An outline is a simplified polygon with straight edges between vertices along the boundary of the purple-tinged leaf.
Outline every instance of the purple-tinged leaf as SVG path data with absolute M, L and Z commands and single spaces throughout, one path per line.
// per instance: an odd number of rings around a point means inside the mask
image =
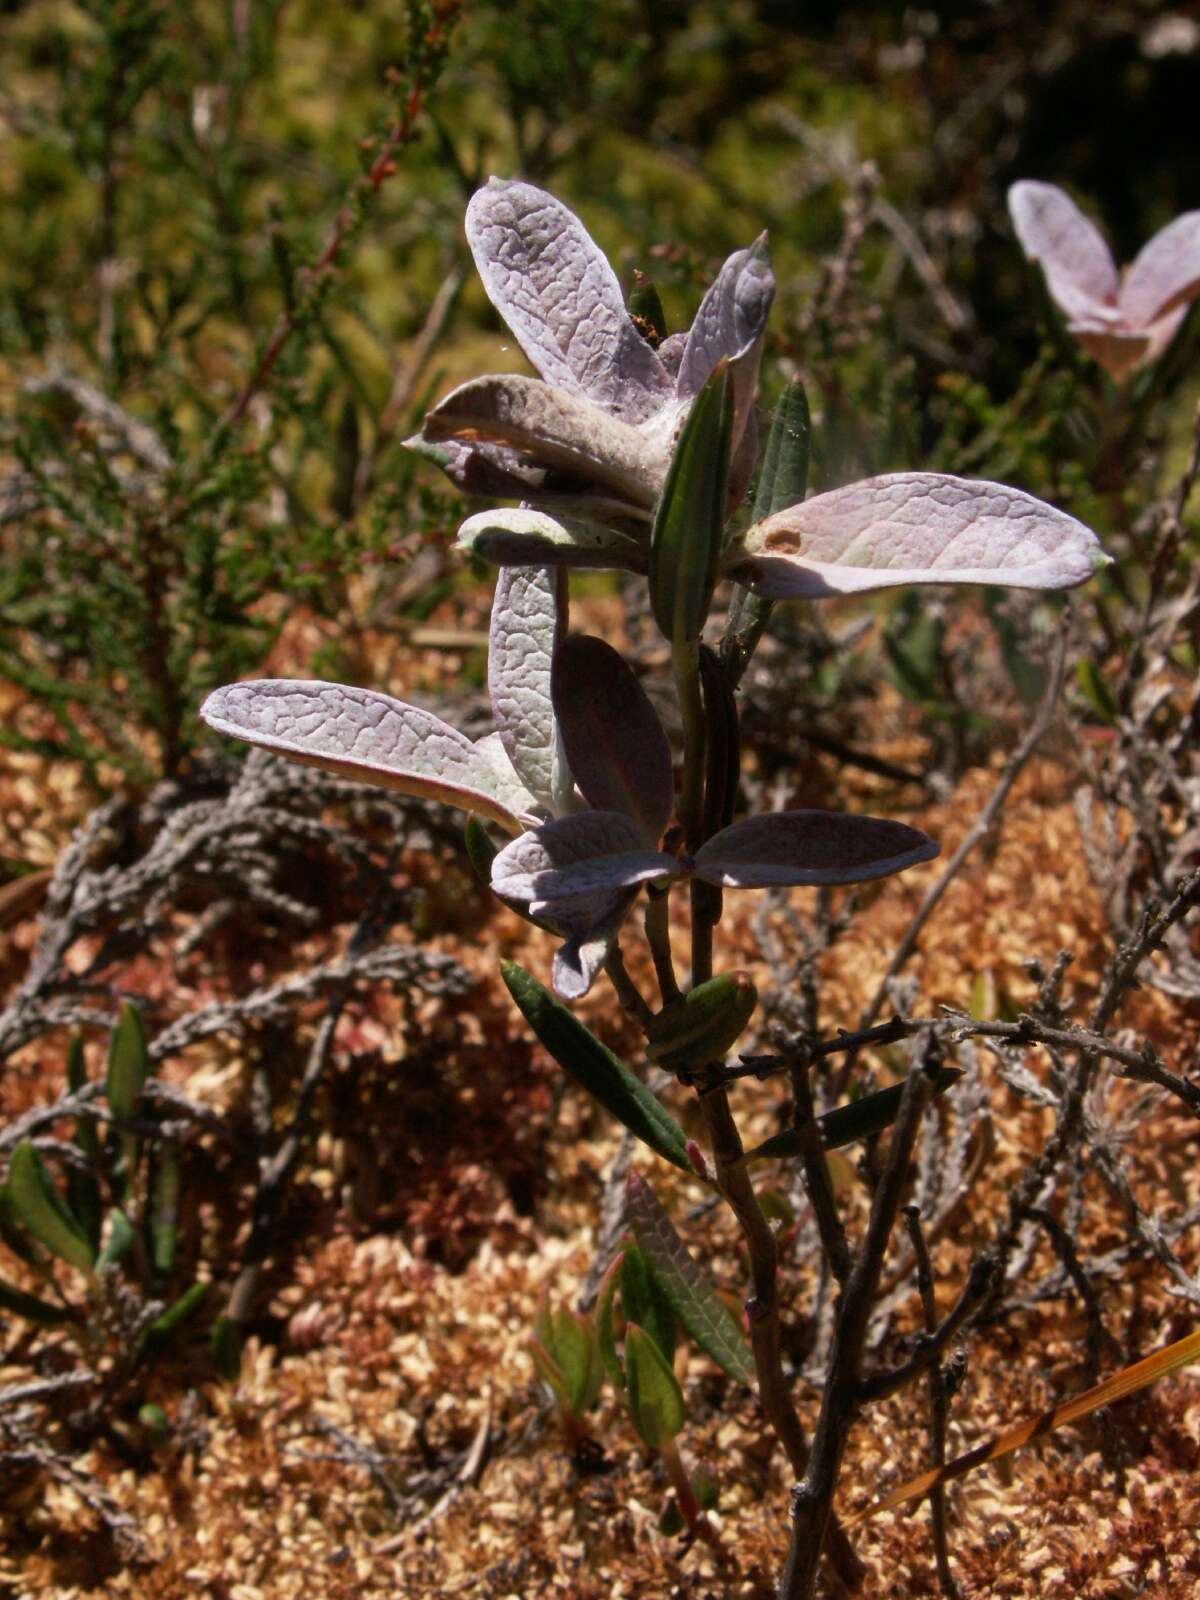
M 981 583 L 1026 588 L 1065 588 L 1085 582 L 1106 559 L 1092 531 L 1071 516 L 1022 491 L 1002 485 L 938 474 L 916 472 L 891 474 L 846 485 L 781 511 L 748 529 L 729 563 L 731 575 L 769 598 L 815 598 L 921 583 Z
M 648 846 L 641 827 L 625 814 L 611 811 L 589 811 L 554 820 L 520 836 L 500 851 L 492 865 L 492 889 L 504 898 L 528 903 L 534 915 L 546 910 L 554 917 L 557 901 L 578 902 L 603 892 L 617 890 L 657 878 L 678 876 L 683 870 L 676 858 Z
M 1150 324 L 1188 303 L 1200 293 L 1200 210 L 1180 215 L 1150 239 L 1127 270 L 1119 292 L 1119 306 L 1128 325 L 1134 329 L 1147 329 Z
M 576 217 L 554 197 L 526 182 L 493 179 L 470 200 L 466 221 L 467 238 L 486 291 L 536 369 L 556 387 L 587 398 L 633 424 L 645 420 L 670 397 L 670 382 L 651 345 L 641 337 L 625 308 L 618 281 L 607 260 Z
M 1115 318 L 1119 278 L 1109 249 L 1099 231 L 1062 189 L 1050 184 L 1022 179 L 1009 189 L 1008 203 L 1015 230 L 1027 259 L 1041 264 L 1052 299 L 1072 318 L 1102 316 L 1106 307 Z
M 564 575 L 550 567 L 502 567 L 497 580 L 491 618 L 488 663 L 489 692 L 497 731 L 514 771 L 531 795 L 554 814 L 568 808 L 573 788 L 551 702 L 551 666 L 556 648 L 565 630 L 567 601 Z
M 555 953 L 552 965 L 552 982 L 554 990 L 564 999 L 574 1001 L 586 995 L 602 969 L 622 924 L 637 898 L 638 888 L 606 892 L 581 902 L 564 903 L 550 922 L 564 936 L 564 943 Z
M 201 708 L 201 717 L 216 731 L 351 779 L 444 802 L 491 818 L 513 833 L 522 827 L 520 813 L 500 798 L 501 780 L 493 764 L 467 738 L 433 714 L 374 691 L 317 681 L 255 680 L 222 687 L 211 694 Z
M 498 565 L 534 565 L 629 570 L 645 573 L 648 553 L 645 543 L 597 522 L 558 517 L 524 507 L 476 513 L 464 521 L 457 535 L 458 546 Z M 596 502 L 596 515 L 600 516 L 604 502 Z
M 634 506 L 652 507 L 667 466 L 656 440 L 576 395 L 521 374 L 473 378 L 452 391 L 426 415 L 423 436 L 428 441 L 486 442 L 515 450 L 532 465 L 562 474 L 579 487 L 596 488 Z
M 734 399 L 732 451 L 736 453 L 755 402 L 761 346 L 775 290 L 775 278 L 769 266 L 765 232 L 749 248 L 731 254 L 702 301 L 687 338 L 675 387 L 680 398 L 691 399 L 698 395 L 720 359 L 729 360 Z
M 464 443 L 451 439 L 433 442 L 418 434 L 404 440 L 405 447 L 439 467 L 454 484 L 464 492 L 483 497 L 522 499 L 537 493 L 546 478 L 544 470 L 522 461 L 517 452 L 502 446 L 482 442 Z
M 1151 342 L 1148 333 L 1107 326 L 1092 322 L 1075 321 L 1068 323 L 1068 330 L 1082 347 L 1116 380 L 1121 380 L 1145 361 L 1149 352 Z
M 674 794 L 670 745 L 653 706 L 630 667 L 616 650 L 598 638 L 575 634 L 562 641 L 554 655 L 551 683 L 553 703 L 570 768 L 587 802 L 597 810 L 623 812 L 640 824 L 645 837 L 656 842 L 670 818 Z
M 652 1275 L 684 1328 L 721 1369 L 734 1379 L 750 1385 L 756 1380 L 753 1354 L 739 1326 L 684 1243 L 650 1185 L 632 1168 L 627 1179 L 627 1200 L 629 1216 L 639 1245 Z
M 808 884 L 819 885 L 855 883 L 888 875 L 937 856 L 940 845 L 921 831 L 892 820 L 816 810 L 796 810 L 750 817 L 732 824 L 701 846 L 694 859 L 696 876 L 717 886 L 752 888 Z

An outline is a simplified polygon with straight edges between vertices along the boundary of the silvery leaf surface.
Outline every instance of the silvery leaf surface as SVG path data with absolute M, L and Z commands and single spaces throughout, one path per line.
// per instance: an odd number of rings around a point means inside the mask
M 778 512 L 753 526 L 730 552 L 729 573 L 768 598 L 821 597 L 920 583 L 982 583 L 1024 588 L 1064 588 L 1083 583 L 1106 559 L 1092 531 L 1076 519 L 1022 491 L 989 482 L 920 472 L 883 475 L 833 490 Z
M 606 961 L 622 923 L 636 900 L 639 891 L 636 887 L 601 893 L 569 906 L 565 903 L 559 915 L 551 919 L 564 936 L 564 943 L 555 953 L 552 965 L 552 986 L 565 1000 L 576 1000 L 587 994 Z
M 587 398 L 630 423 L 644 421 L 670 397 L 671 381 L 654 351 L 629 318 L 616 274 L 577 217 L 554 197 L 526 182 L 493 179 L 470 200 L 466 220 L 467 239 L 486 290 L 535 368 L 558 389 Z
M 1072 199 L 1056 185 L 1023 179 L 1010 187 L 1008 201 L 1014 228 L 1026 257 L 1041 264 L 1052 299 L 1071 317 L 1104 316 L 1115 318 L 1119 279 L 1109 248 L 1096 226 L 1081 212 Z
M 1150 239 L 1126 271 L 1119 293 L 1120 308 L 1130 328 L 1147 329 L 1151 323 L 1191 301 L 1200 293 L 1200 211 L 1192 211 L 1179 216 Z
M 548 808 L 544 802 L 527 788 L 515 770 L 499 734 L 493 732 L 474 740 L 473 747 L 477 755 L 487 766 L 491 773 L 497 797 L 513 812 L 527 819 L 544 820 Z
M 731 824 L 707 841 L 694 855 L 695 876 L 719 886 L 751 888 L 794 885 L 829 885 L 859 882 L 888 875 L 938 855 L 939 844 L 919 830 L 891 820 L 815 810 L 798 810 L 750 817 Z
M 199 714 L 214 730 L 351 779 L 444 802 L 495 820 L 512 833 L 522 827 L 522 815 L 501 797 L 502 782 L 492 762 L 469 739 L 431 713 L 378 692 L 319 681 L 285 680 L 253 680 L 222 687 L 208 696 Z
M 653 440 L 586 399 L 533 378 L 516 375 L 495 375 L 470 380 L 449 393 L 426 416 L 422 437 L 427 441 L 485 442 L 516 450 L 528 466 L 562 474 L 580 487 L 598 491 L 635 506 L 652 507 L 665 469 Z
M 617 568 L 645 573 L 648 556 L 647 542 L 595 521 L 559 516 L 526 507 L 485 511 L 471 516 L 461 524 L 457 537 L 458 546 L 499 565 L 541 565 L 601 569 Z
M 554 655 L 551 684 L 554 708 L 572 773 L 589 805 L 600 811 L 623 812 L 639 825 L 644 839 L 657 841 L 671 816 L 674 799 L 671 749 L 659 718 L 635 674 L 617 651 L 600 639 L 575 634 L 562 641 Z
M 505 566 L 499 571 L 491 616 L 488 662 L 489 690 L 497 733 L 518 778 L 539 803 L 555 814 L 568 808 L 572 792 L 572 781 L 555 718 L 551 697 L 551 670 L 554 654 L 565 630 L 567 600 L 564 574 L 550 566 Z
M 728 359 L 734 391 L 734 422 L 732 448 L 736 455 L 755 403 L 761 347 L 776 285 L 769 263 L 765 232 L 749 248 L 731 254 L 702 301 L 687 338 L 676 382 L 677 395 L 689 401 L 698 395 L 720 359 Z
M 524 499 L 536 494 L 544 482 L 546 475 L 544 469 L 527 464 L 515 450 L 486 442 L 464 443 L 451 439 L 434 442 L 419 434 L 404 441 L 406 447 L 438 466 L 457 487 L 467 493 L 484 497 Z
M 587 811 L 554 820 L 519 836 L 497 854 L 492 865 L 492 887 L 501 897 L 529 904 L 533 914 L 561 915 L 560 902 L 580 903 L 600 893 L 625 888 L 660 877 L 678 876 L 683 869 L 674 857 L 650 847 L 640 826 L 622 812 Z

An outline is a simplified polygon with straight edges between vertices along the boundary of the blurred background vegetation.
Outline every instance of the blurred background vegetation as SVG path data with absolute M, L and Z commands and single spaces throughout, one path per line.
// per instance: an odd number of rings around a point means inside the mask
M 766 400 L 795 372 L 808 383 L 816 420 L 816 487 L 886 469 L 925 466 L 1005 479 L 1056 500 L 1091 522 L 1116 552 L 1137 554 L 1136 512 L 1187 446 L 1196 319 L 1161 366 L 1121 393 L 1061 335 L 1013 239 L 1003 200 L 1013 179 L 1036 176 L 1068 187 L 1105 228 L 1119 261 L 1200 196 L 1194 145 L 1200 33 L 1196 8 L 1136 0 L 1012 0 L 964 6 L 649 0 L 406 0 L 385 6 L 305 0 L 3 0 L 0 193 L 0 678 L 17 692 L 0 740 L 75 761 L 97 792 L 180 771 L 199 737 L 194 710 L 208 687 L 260 669 L 283 623 L 301 605 L 338 625 L 306 670 L 369 682 L 387 679 L 379 633 L 402 635 L 460 582 L 441 550 L 466 508 L 403 444 L 430 398 L 466 376 L 522 361 L 472 275 L 460 224 L 468 194 L 491 173 L 528 176 L 574 206 L 630 284 L 634 267 L 655 277 L 674 325 L 686 324 L 721 258 L 767 226 L 780 288 L 763 372 Z M 909 600 L 886 603 L 888 653 L 899 682 L 934 710 L 946 700 L 944 628 Z M 993 606 L 1016 692 L 1022 693 L 1021 641 Z

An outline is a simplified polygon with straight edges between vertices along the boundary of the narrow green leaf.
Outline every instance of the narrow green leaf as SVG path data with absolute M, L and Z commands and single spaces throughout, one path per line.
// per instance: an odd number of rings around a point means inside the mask
M 685 1407 L 681 1389 L 671 1367 L 653 1339 L 635 1323 L 630 1322 L 626 1329 L 624 1342 L 627 1382 L 627 1401 L 631 1419 L 638 1434 L 649 1447 L 658 1448 L 681 1430 L 685 1417 Z
M 0 1188 L 0 1238 L 16 1257 L 27 1265 L 37 1268 L 43 1265 L 45 1259 L 27 1235 L 17 1214 L 7 1181 Z
M 137 1109 L 150 1068 L 146 1038 L 140 1011 L 132 1002 L 124 1002 L 110 1038 L 106 1082 L 106 1093 L 110 1108 L 120 1118 L 131 1118 Z M 137 1135 L 121 1131 L 118 1136 L 120 1155 L 119 1169 L 115 1175 L 118 1186 L 122 1191 L 130 1184 L 137 1164 L 140 1146 Z
M 109 1216 L 109 1230 L 107 1239 L 96 1261 L 97 1268 L 106 1268 L 117 1264 L 127 1255 L 134 1242 L 135 1232 L 132 1224 L 124 1211 L 114 1206 Z
M 15 1287 L 4 1280 L 0 1280 L 0 1310 L 10 1313 L 42 1326 L 58 1325 L 70 1319 L 70 1312 L 66 1307 L 58 1306 Z
M 507 988 L 541 1043 L 570 1076 L 576 1080 L 616 1118 L 654 1151 L 682 1170 L 692 1174 L 683 1131 L 648 1088 L 562 1004 L 538 980 L 514 962 L 502 962 L 501 971 Z
M 196 1281 L 175 1300 L 170 1304 L 150 1326 L 148 1334 L 156 1340 L 162 1340 L 170 1336 L 195 1312 L 208 1296 L 211 1285 L 208 1281 Z
M 110 1037 L 106 1084 L 106 1092 L 110 1108 L 118 1116 L 131 1118 L 137 1108 L 144 1084 L 149 1075 L 150 1066 L 144 1026 L 139 1009 L 131 1002 L 123 1002 L 117 1022 Z
M 736 1321 L 692 1256 L 647 1182 L 634 1170 L 626 1180 L 630 1218 L 637 1241 L 653 1276 L 691 1337 L 731 1378 L 750 1384 L 755 1380 L 755 1367 L 751 1349 Z
M 817 1118 L 825 1149 L 835 1149 L 882 1132 L 893 1123 L 898 1112 L 904 1084 L 896 1084 L 833 1109 Z M 800 1146 L 794 1130 L 788 1128 L 747 1153 L 747 1159 L 799 1156 Z M 934 1075 L 934 1095 L 941 1095 L 962 1076 L 961 1069 L 941 1066 Z
M 694 402 L 679 438 L 655 512 L 651 531 L 649 569 L 650 605 L 659 628 L 673 644 L 698 640 L 706 620 L 717 577 L 726 517 L 726 490 L 732 426 L 732 402 L 727 363 L 720 361 Z
M 677 1343 L 678 1330 L 676 1316 L 671 1302 L 651 1270 L 645 1254 L 639 1246 L 629 1245 L 624 1252 L 620 1277 L 620 1288 L 623 1311 L 627 1322 L 634 1322 L 653 1339 L 668 1361 L 673 1359 Z
M 799 379 L 792 381 L 783 392 L 774 412 L 765 448 L 754 501 L 753 521 L 757 522 L 803 500 L 806 492 L 810 450 L 811 424 L 806 391 Z
M 230 1383 L 236 1382 L 240 1375 L 242 1347 L 242 1340 L 236 1325 L 226 1313 L 216 1319 L 212 1327 L 209 1341 L 211 1358 L 215 1368 L 221 1378 Z
M 152 1188 L 150 1225 L 153 1267 L 156 1273 L 164 1277 L 170 1272 L 174 1262 L 177 1240 L 181 1172 L 178 1142 L 172 1139 L 162 1141 L 157 1150 Z
M 17 1145 L 11 1157 L 6 1185 L 16 1216 L 34 1237 L 57 1257 L 91 1276 L 95 1257 L 86 1234 L 58 1192 L 39 1154 L 28 1139 Z
M 485 886 L 490 886 L 492 863 L 499 849 L 492 840 L 481 820 L 473 814 L 468 817 L 465 827 L 464 839 L 467 856 L 476 875 Z
M 103 1211 L 102 1197 L 97 1177 L 101 1163 L 100 1141 L 95 1119 L 81 1115 L 75 1119 L 75 1143 L 87 1162 L 86 1170 L 71 1166 L 67 1175 L 67 1199 L 72 1212 L 77 1216 L 94 1252 L 99 1248 Z M 66 1066 L 67 1083 L 72 1093 L 77 1093 L 88 1083 L 83 1036 L 78 1030 L 69 1042 Z

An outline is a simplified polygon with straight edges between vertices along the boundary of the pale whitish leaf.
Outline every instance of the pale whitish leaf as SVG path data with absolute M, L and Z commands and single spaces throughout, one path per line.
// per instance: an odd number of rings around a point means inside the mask
M 580 902 L 564 903 L 558 914 L 550 919 L 565 941 L 555 953 L 552 965 L 552 981 L 555 991 L 566 1000 L 577 1000 L 587 994 L 607 959 L 622 924 L 637 897 L 638 888 L 603 893 Z
M 754 1382 L 755 1368 L 751 1349 L 736 1322 L 692 1256 L 647 1182 L 633 1169 L 627 1179 L 628 1212 L 637 1240 L 654 1278 L 691 1337 L 730 1377 L 749 1384 Z
M 200 715 L 214 730 L 346 777 L 447 803 L 492 818 L 513 833 L 522 826 L 517 815 L 496 796 L 499 782 L 494 766 L 466 737 L 431 713 L 374 691 L 317 681 L 253 680 L 216 689 L 204 703 Z
M 755 401 L 760 351 L 775 290 L 775 280 L 769 264 L 765 232 L 748 248 L 731 254 L 703 299 L 688 334 L 677 379 L 677 394 L 689 400 L 698 394 L 721 358 L 729 361 L 734 390 L 732 449 L 736 453 Z
M 555 652 L 551 680 L 553 702 L 571 770 L 588 804 L 599 810 L 622 811 L 639 823 L 647 840 L 658 840 L 670 816 L 674 799 L 671 749 L 654 708 L 630 667 L 616 650 L 598 638 L 578 634 L 565 639 Z
M 1134 329 L 1142 329 L 1192 300 L 1200 291 L 1200 211 L 1192 211 L 1179 216 L 1150 239 L 1127 270 L 1119 294 L 1119 306 L 1128 324 Z
M 609 811 L 588 811 L 555 820 L 520 836 L 499 852 L 492 865 L 492 888 L 504 898 L 529 903 L 535 914 L 546 908 L 553 916 L 555 900 L 575 901 L 664 876 L 677 876 L 682 870 L 676 858 L 649 847 L 641 828 L 625 814 Z
M 1015 230 L 1027 258 L 1041 264 L 1052 299 L 1071 317 L 1104 314 L 1105 307 L 1115 317 L 1119 278 L 1109 248 L 1096 226 L 1085 216 L 1065 192 L 1052 184 L 1022 179 L 1010 188 L 1008 202 Z
M 488 664 L 489 689 L 496 728 L 516 775 L 535 798 L 554 813 L 566 809 L 573 788 L 551 702 L 551 669 L 555 650 L 566 627 L 566 593 L 564 575 L 550 567 L 503 567 L 498 575 L 491 617 Z
M 428 440 L 484 441 L 512 448 L 533 465 L 561 472 L 580 485 L 604 491 L 635 506 L 652 507 L 667 466 L 656 440 L 578 396 L 535 379 L 514 374 L 471 379 L 448 394 L 426 415 L 424 433 Z
M 975 583 L 1027 588 L 1063 588 L 1083 583 L 1106 559 L 1092 530 L 1071 516 L 1019 490 L 993 483 L 930 473 L 899 473 L 868 479 L 833 490 L 772 515 L 748 530 L 731 562 L 732 575 L 767 596 L 815 598 L 920 583 Z
M 553 196 L 525 182 L 493 179 L 470 200 L 466 220 L 467 238 L 486 291 L 537 370 L 554 386 L 586 397 L 632 423 L 643 421 L 670 396 L 670 382 L 652 347 L 641 337 L 626 311 L 618 281 L 607 260 L 576 217 Z
M 853 883 L 885 876 L 936 856 L 940 846 L 924 832 L 891 820 L 815 810 L 798 810 L 751 817 L 731 824 L 707 841 L 695 855 L 695 875 L 718 886 L 750 888 L 788 885 Z
M 618 568 L 645 573 L 647 562 L 646 543 L 606 526 L 598 520 L 569 518 L 523 507 L 518 509 L 500 509 L 474 514 L 463 522 L 456 537 L 459 546 L 493 563 L 505 565 L 551 565 L 581 568 Z M 595 516 L 601 515 L 598 502 Z
M 474 741 L 473 749 L 490 772 L 495 797 L 512 812 L 521 815 L 535 815 L 538 809 L 538 802 L 518 777 L 499 733 L 492 732 Z

